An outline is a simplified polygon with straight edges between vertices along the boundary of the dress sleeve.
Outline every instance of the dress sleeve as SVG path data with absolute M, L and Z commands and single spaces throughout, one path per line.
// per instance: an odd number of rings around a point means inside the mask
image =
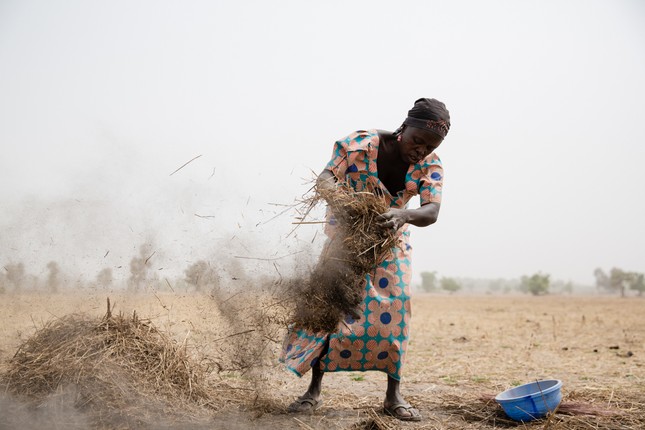
M 435 155 L 425 167 L 424 172 L 420 179 L 419 185 L 420 203 L 422 206 L 429 203 L 441 203 L 443 179 L 443 168 L 440 159 Z
M 331 159 L 326 166 L 325 169 L 331 171 L 338 180 L 342 180 L 344 177 L 348 166 L 347 159 L 347 144 L 346 140 L 340 140 L 335 142 L 333 151 Z

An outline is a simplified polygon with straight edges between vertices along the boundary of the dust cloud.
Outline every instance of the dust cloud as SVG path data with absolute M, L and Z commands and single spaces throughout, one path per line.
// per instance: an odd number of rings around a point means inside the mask
M 174 218 L 162 213 L 154 218 L 127 216 L 128 209 L 104 200 L 65 200 L 27 199 L 28 204 L 12 206 L 13 216 L 4 215 L 0 224 L 2 257 L 0 275 L 0 293 L 15 295 L 63 295 L 67 294 L 120 295 L 123 309 L 132 308 L 137 300 L 147 297 L 170 313 L 172 297 L 192 296 L 207 303 L 201 314 L 216 318 L 218 324 L 207 338 L 209 345 L 205 348 L 196 344 L 191 349 L 199 361 L 212 372 L 211 382 L 217 387 L 224 375 L 232 373 L 255 379 L 256 400 L 270 398 L 265 371 L 276 367 L 276 355 L 290 319 L 294 304 L 291 285 L 310 271 L 320 251 L 322 238 L 314 229 L 302 228 L 293 231 L 290 221 L 295 214 L 292 205 L 272 206 L 248 200 L 215 216 L 208 211 L 187 210 L 194 201 L 182 195 L 196 189 L 178 188 L 170 193 L 181 197 L 182 203 Z M 61 380 L 49 396 L 36 404 L 27 397 L 5 392 L 0 401 L 0 414 L 5 418 L 0 428 L 89 428 L 95 420 L 78 409 L 78 389 L 70 380 Z M 135 419 L 119 410 L 104 416 L 105 422 L 125 428 L 212 428 L 213 411 L 204 411 L 204 417 L 183 418 L 167 413 L 171 406 L 150 401 Z M 288 225 L 286 232 L 275 228 L 278 224 Z M 227 428 L 239 428 L 232 422 L 226 424 Z M 246 402 L 246 398 L 236 400 L 238 406 Z M 89 310 L 81 307 L 74 311 L 83 313 Z M 237 217 L 231 214 L 232 209 L 240 211 Z M 234 227 L 225 224 L 235 218 Z

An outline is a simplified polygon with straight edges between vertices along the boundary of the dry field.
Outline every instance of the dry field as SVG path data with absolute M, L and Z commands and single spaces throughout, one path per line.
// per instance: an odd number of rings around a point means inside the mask
M 645 428 L 645 299 L 635 298 L 563 296 L 532 297 L 526 296 L 473 296 L 417 295 L 413 303 L 412 338 L 402 385 L 403 394 L 423 413 L 424 420 L 418 423 L 402 423 L 385 416 L 380 412 L 386 380 L 385 374 L 344 372 L 325 375 L 322 407 L 312 415 L 291 415 L 284 412 L 286 405 L 307 388 L 308 378 L 298 379 L 275 363 L 280 344 L 272 343 L 263 352 L 265 362 L 246 372 L 213 372 L 210 383 L 228 390 L 219 390 L 214 403 L 222 404 L 208 420 L 195 423 L 195 428 L 338 429 L 476 429 L 503 428 L 606 429 Z M 134 310 L 181 343 L 187 336 L 195 354 L 204 357 L 216 357 L 229 346 L 235 346 L 234 337 L 225 338 L 244 327 L 232 327 L 221 316 L 213 299 L 204 294 L 154 293 L 134 295 L 113 292 L 108 294 L 118 310 L 128 313 Z M 83 312 L 98 318 L 106 312 L 106 293 L 86 292 L 51 294 L 7 294 L 0 296 L 0 370 L 4 371 L 19 345 L 47 321 L 75 312 Z M 521 425 L 507 420 L 499 408 L 485 398 L 517 384 L 553 377 L 563 381 L 564 402 L 575 402 L 597 415 L 568 415 L 557 413 L 548 419 Z M 43 418 L 34 412 L 23 417 L 22 428 L 67 428 L 75 422 L 65 413 Z M 0 402 L 0 428 L 7 427 L 8 402 Z M 173 428 L 173 422 L 157 421 L 152 428 Z

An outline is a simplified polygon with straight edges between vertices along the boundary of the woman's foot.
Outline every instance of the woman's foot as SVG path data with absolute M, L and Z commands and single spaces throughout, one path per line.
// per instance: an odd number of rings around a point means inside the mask
M 299 413 L 312 412 L 319 408 L 322 403 L 322 399 L 320 395 L 315 396 L 307 392 L 298 398 L 288 406 L 288 412 L 293 413 Z
M 384 404 L 384 413 L 403 421 L 420 421 L 422 417 L 418 410 L 410 405 L 403 397 L 400 393 L 400 381 L 395 379 L 388 375 L 388 382 Z
M 409 403 L 405 402 L 397 403 L 392 403 L 388 404 L 386 400 L 384 403 L 384 413 L 391 416 L 403 421 L 421 421 L 422 417 L 417 409 L 412 407 Z
M 319 408 L 322 403 L 321 390 L 321 386 L 322 378 L 324 374 L 317 365 L 312 368 L 312 378 L 307 391 L 288 406 L 288 412 L 295 413 L 312 412 L 318 408 Z

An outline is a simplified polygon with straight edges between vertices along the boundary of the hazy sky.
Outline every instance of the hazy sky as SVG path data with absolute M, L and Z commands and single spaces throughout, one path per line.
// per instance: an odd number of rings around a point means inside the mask
M 296 240 L 284 238 L 292 228 L 293 212 L 270 219 L 307 190 L 312 171 L 319 172 L 330 158 L 333 142 L 358 128 L 396 129 L 418 97 L 434 97 L 447 103 L 453 127 L 438 152 L 445 169 L 444 199 L 438 224 L 412 231 L 415 272 L 434 269 L 444 276 L 515 277 L 541 271 L 560 279 L 592 284 L 594 267 L 645 271 L 645 168 L 645 2 L 637 0 L 575 1 L 189 1 L 0 1 L 0 264 L 24 260 L 29 272 L 42 275 L 49 260 L 58 260 L 62 269 L 93 278 L 99 268 L 125 266 L 146 240 L 157 250 L 153 267 L 180 274 L 187 262 L 224 253 L 260 257 L 284 255 L 311 241 L 318 227 L 299 228 Z M 170 177 L 184 162 L 201 156 Z

